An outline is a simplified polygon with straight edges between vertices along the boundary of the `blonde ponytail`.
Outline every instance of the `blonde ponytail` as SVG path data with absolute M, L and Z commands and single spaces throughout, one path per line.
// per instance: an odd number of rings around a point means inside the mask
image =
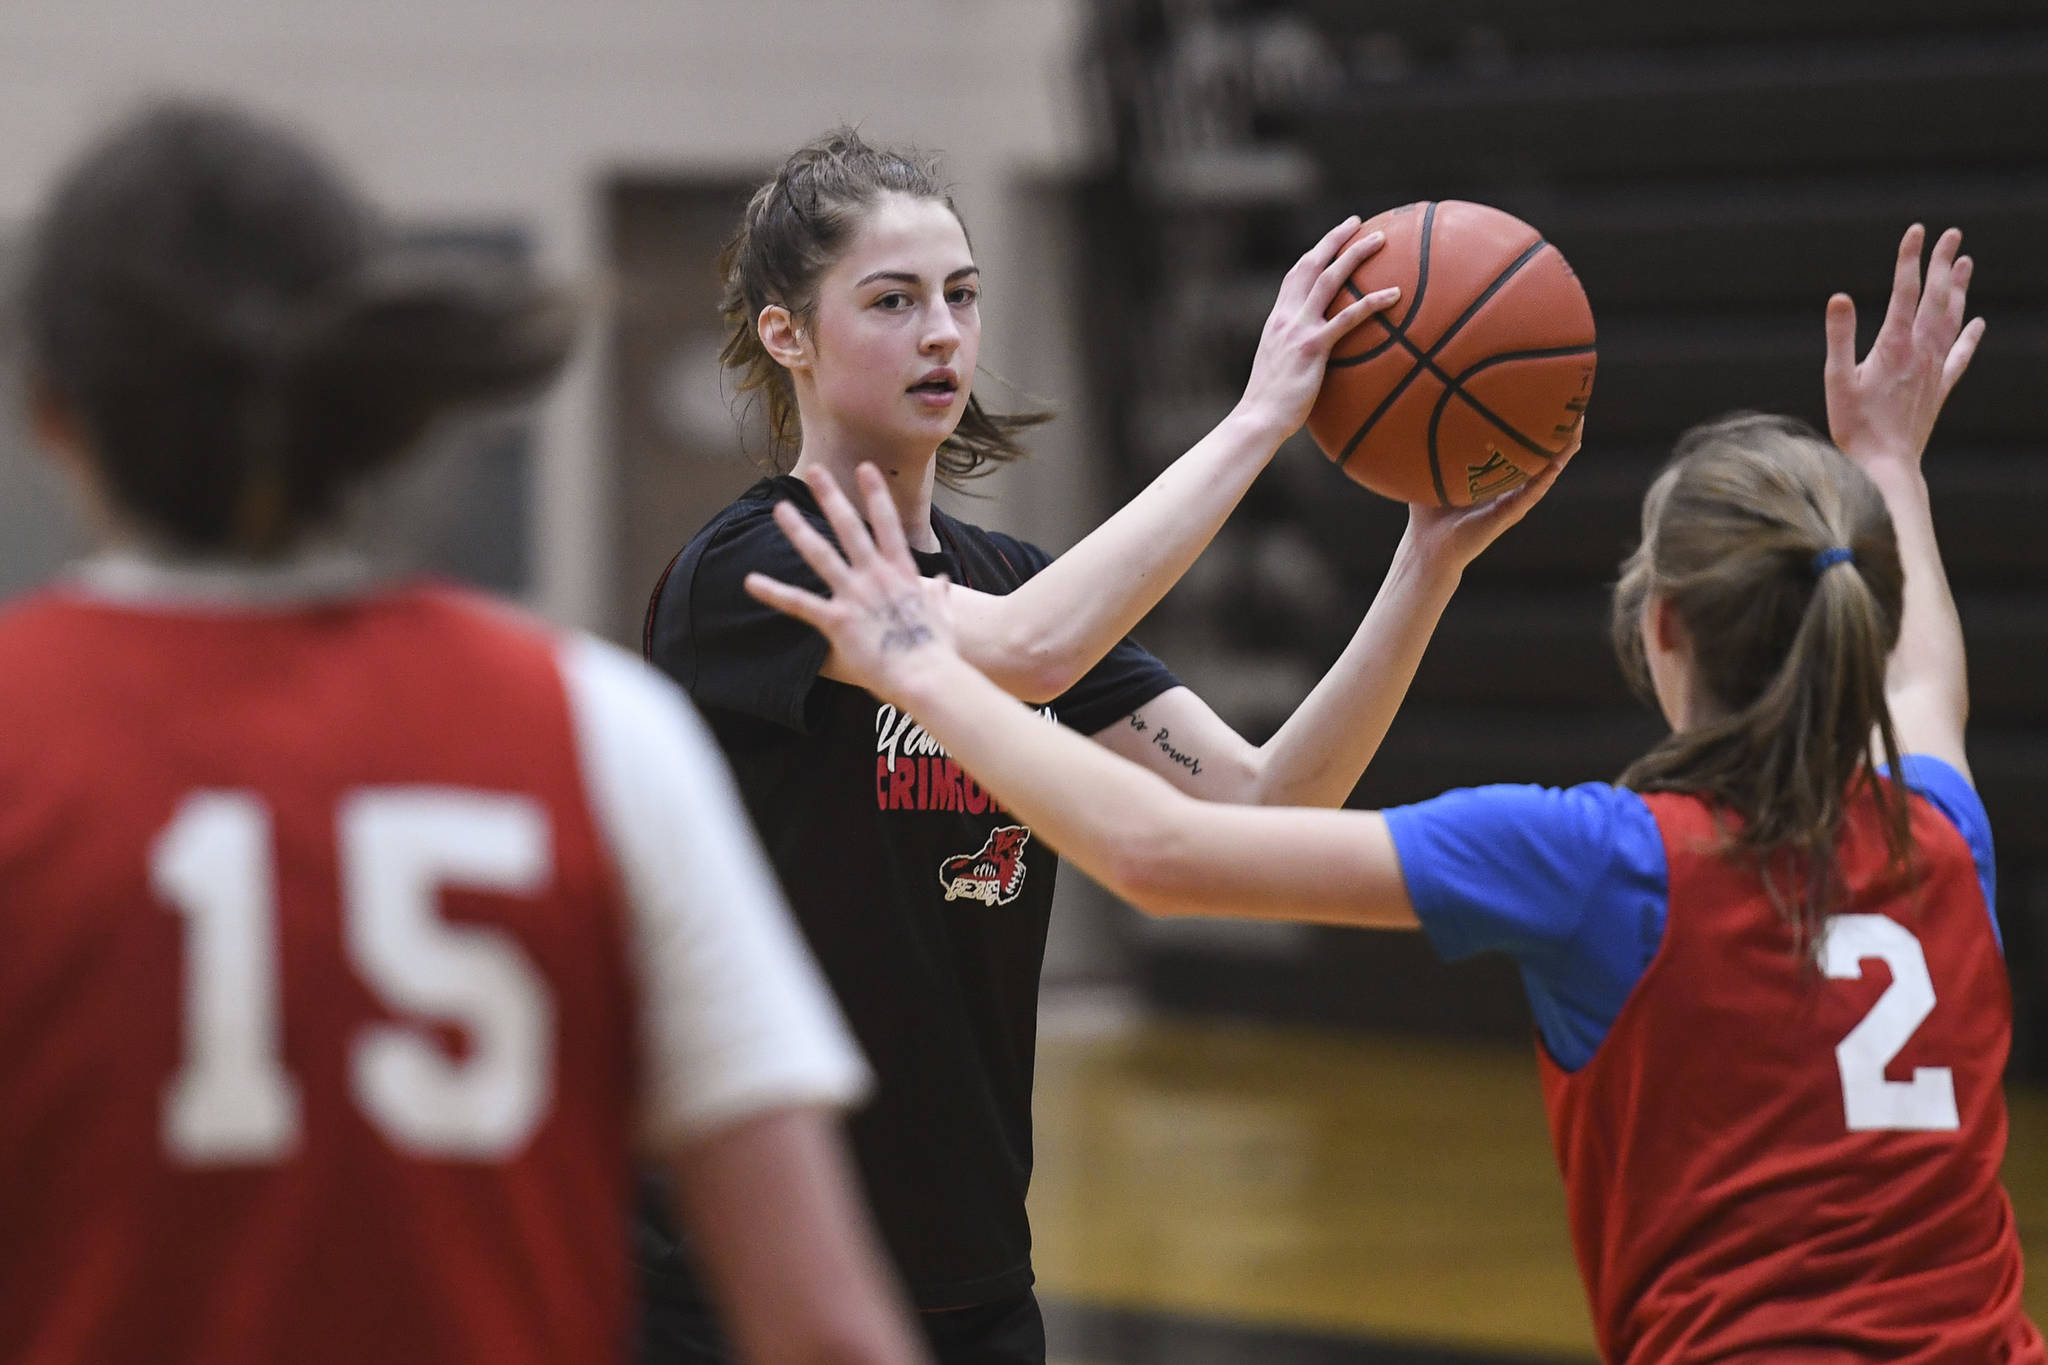
M 1901 786 L 1876 782 L 1875 761 L 1897 768 L 1899 753 L 1884 693 L 1885 665 L 1898 636 L 1904 576 L 1890 519 L 1875 485 L 1820 435 L 1793 419 L 1745 414 L 1695 428 L 1684 436 L 1645 500 L 1642 542 L 1625 566 L 1616 591 L 1612 624 L 1617 653 L 1640 690 L 1648 690 L 1641 621 L 1652 596 L 1672 605 L 1692 642 L 1695 675 L 1711 707 L 1708 720 L 1669 737 L 1630 767 L 1619 781 L 1639 791 L 1682 791 L 1704 796 L 1733 818 L 1732 849 L 1756 861 L 1767 893 L 1809 953 L 1842 894 L 1835 852 L 1847 802 L 1867 791 L 1881 806 L 1887 851 L 1901 873 L 1911 862 L 1906 803 Z

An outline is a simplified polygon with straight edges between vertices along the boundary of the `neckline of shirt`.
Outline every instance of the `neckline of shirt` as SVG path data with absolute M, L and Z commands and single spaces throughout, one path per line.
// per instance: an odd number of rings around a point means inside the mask
M 223 557 L 174 558 L 132 548 L 105 551 L 73 564 L 60 581 L 71 590 L 96 601 L 125 606 L 198 608 L 224 611 L 304 606 L 362 597 L 379 579 L 368 560 L 359 553 L 334 547 L 310 548 L 276 560 Z
M 934 502 L 930 509 L 932 528 L 940 543 L 940 549 L 928 551 L 909 547 L 914 560 L 925 571 L 939 570 L 956 571 L 959 558 L 952 552 L 953 538 L 951 530 L 940 518 L 948 516 Z M 803 505 L 810 512 L 823 516 L 815 493 L 803 479 L 793 474 L 773 475 L 770 481 L 783 485 L 785 491 L 801 490 Z

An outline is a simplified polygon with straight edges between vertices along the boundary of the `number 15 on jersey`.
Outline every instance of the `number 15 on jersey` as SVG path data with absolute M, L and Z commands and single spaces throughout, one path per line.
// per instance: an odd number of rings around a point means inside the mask
M 551 1098 L 554 1022 L 547 982 L 510 934 L 489 926 L 448 924 L 436 915 L 437 894 L 444 886 L 526 896 L 542 892 L 553 876 L 546 810 L 529 797 L 433 787 L 362 788 L 343 797 L 335 820 L 343 943 L 348 963 L 394 1012 L 453 1024 L 465 1031 L 471 1046 L 457 1061 L 422 1027 L 400 1023 L 367 1024 L 350 1043 L 347 1070 L 352 1101 L 399 1150 L 427 1158 L 491 1160 L 517 1152 L 544 1118 Z M 165 1095 L 161 1127 L 167 1152 L 185 1165 L 254 1164 L 285 1160 L 296 1145 L 302 1120 L 298 1087 L 283 1062 L 275 845 L 270 811 L 257 793 L 212 789 L 189 794 L 152 845 L 151 886 L 186 921 L 182 1059 Z

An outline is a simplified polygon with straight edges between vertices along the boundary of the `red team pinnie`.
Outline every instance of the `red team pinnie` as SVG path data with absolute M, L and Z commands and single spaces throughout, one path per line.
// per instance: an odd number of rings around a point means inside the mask
M 1911 830 L 1923 880 L 1908 884 L 1889 868 L 1873 805 L 1855 807 L 1840 850 L 1850 912 L 1833 921 L 1817 965 L 1804 959 L 1776 908 L 1717 852 L 1713 812 L 1697 798 L 1661 793 L 1646 800 L 1662 834 L 1672 891 L 1662 946 L 1593 1058 L 1573 1072 L 1538 1050 L 1544 1092 L 1597 1335 L 1609 1360 L 1695 1359 L 2024 1361 L 2041 1358 L 2021 1305 L 2022 1261 L 2011 1204 L 1986 1153 L 2004 1150 L 2007 1126 L 2001 1084 L 2013 1018 L 2004 964 L 1971 851 L 1948 818 L 1915 798 Z M 1905 1293 L 1890 1268 L 1922 1265 Z M 1812 1335 L 1810 1355 L 1786 1355 L 1784 1343 Z
M 326 537 L 349 486 L 406 450 L 435 415 L 466 402 L 531 393 L 558 369 L 572 335 L 568 310 L 543 286 L 400 257 L 354 193 L 289 135 L 229 110 L 176 103 L 147 111 L 97 144 L 64 179 L 36 244 L 27 309 L 41 435 L 79 479 L 110 544 L 63 580 L 0 615 L 0 1360 L 20 1365 L 147 1361 L 173 1365 L 507 1365 L 620 1360 L 628 1340 L 630 1267 L 622 1220 L 638 1159 L 668 1168 L 715 1271 L 720 1303 L 757 1359 L 812 1359 L 823 1340 L 872 1365 L 918 1360 L 843 1173 L 830 1116 L 863 1088 L 865 1070 L 796 934 L 703 728 L 680 694 L 635 659 L 458 589 L 377 580 Z
M 0 1032 L 20 1039 L 1 1071 L 0 1146 L 35 1183 L 9 1190 L 10 1235 L 0 1242 L 0 1323 L 38 1325 L 27 1340 L 0 1334 L 8 1359 L 267 1361 L 302 1357 L 313 1341 L 328 1359 L 380 1360 L 424 1331 L 453 1359 L 537 1362 L 571 1357 L 613 1337 L 628 1301 L 615 1212 L 627 1199 L 637 1080 L 633 925 L 589 808 L 557 642 L 454 593 L 423 591 L 263 614 L 142 604 L 85 588 L 33 598 L 0 620 L 1 773 L 24 796 L 0 809 L 10 948 L 0 968 Z

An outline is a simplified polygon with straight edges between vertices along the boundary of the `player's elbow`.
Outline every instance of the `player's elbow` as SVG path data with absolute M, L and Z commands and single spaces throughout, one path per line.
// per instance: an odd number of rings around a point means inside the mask
M 1013 596 L 990 597 L 965 592 L 955 600 L 955 619 L 961 653 L 978 669 L 1015 698 L 1036 705 L 1050 701 L 1071 687 L 1092 661 L 1075 664 L 1073 653 L 1047 624 L 1037 618 Z
M 1021 700 L 1036 704 L 1049 702 L 1071 688 L 1086 671 L 1087 663 L 1075 659 L 1072 652 L 1040 630 L 1019 630 L 1013 633 L 1005 648 L 1006 669 L 1013 683 L 1009 690 Z
M 992 635 L 963 641 L 968 660 L 1011 696 L 1032 705 L 1041 705 L 1059 696 L 1078 679 L 1079 672 L 1072 670 L 1055 644 L 1026 629 L 1010 627 Z
M 1936 675 L 1890 680 L 1886 689 L 1886 706 L 1901 743 L 1910 752 L 1915 740 L 1929 734 L 1962 734 L 1966 727 L 1970 712 L 1970 701 L 1966 680 L 1960 675 Z

